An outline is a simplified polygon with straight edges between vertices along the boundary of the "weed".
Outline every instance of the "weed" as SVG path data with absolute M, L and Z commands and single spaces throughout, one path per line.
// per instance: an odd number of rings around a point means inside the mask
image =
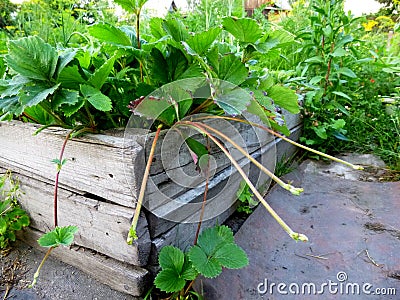
M 30 224 L 30 219 L 26 212 L 22 209 L 18 203 L 18 198 L 20 194 L 20 189 L 18 180 L 13 178 L 11 172 L 7 171 L 6 173 L 0 177 L 0 250 L 5 250 L 10 246 L 10 242 L 12 242 L 16 240 L 15 232 L 21 230 L 26 227 Z

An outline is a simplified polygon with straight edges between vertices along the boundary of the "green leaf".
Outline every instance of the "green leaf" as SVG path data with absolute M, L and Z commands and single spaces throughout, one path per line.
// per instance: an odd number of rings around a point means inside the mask
M 188 68 L 188 61 L 186 57 L 183 52 L 179 49 L 171 46 L 167 54 L 167 57 L 164 57 L 163 53 L 159 49 L 155 48 L 152 49 L 151 54 L 153 62 L 152 65 L 152 74 L 154 78 L 158 81 L 162 83 L 168 83 L 176 80 L 193 77 L 197 77 L 196 75 L 204 76 L 198 66 L 192 65 Z M 165 66 L 161 68 L 160 66 Z
M 203 69 L 198 65 L 196 64 L 190 64 L 188 68 L 176 78 L 176 80 L 178 80 L 190 78 L 194 78 L 205 77 Z
M 215 92 L 213 98 L 216 104 L 225 111 L 226 114 L 234 116 L 239 115 L 247 109 L 247 105 L 250 104 L 251 98 L 250 94 L 240 87 L 236 87 L 232 85 L 227 82 L 219 82 L 215 88 Z
M 198 273 L 196 272 L 188 258 L 181 250 L 175 247 L 171 246 L 163 247 L 159 255 L 159 263 L 162 269 L 160 273 L 156 276 L 155 283 L 156 287 L 163 291 L 168 292 L 175 292 L 183 289 L 186 283 L 186 280 L 193 280 L 196 278 Z
M 180 79 L 183 73 L 184 74 L 188 67 L 188 62 L 184 54 L 181 50 L 174 47 L 171 47 L 171 48 L 166 58 L 169 75 L 169 81 L 174 81 Z
M 11 203 L 11 199 L 3 201 L 0 201 L 0 215 L 3 215 L 6 210 L 9 209 Z M 4 185 L 4 183 L 5 181 L 0 181 L 1 185 L 0 186 L 1 189 Z M 5 177 L 3 177 L 4 179 L 5 180 Z
M 205 229 L 199 236 L 197 245 L 208 255 L 212 255 L 218 248 L 225 244 L 234 242 L 232 230 L 226 226 L 216 226 L 214 227 Z
M 4 57 L 0 57 L 0 78 L 3 78 L 4 74 L 5 74 L 7 69 L 4 61 Z
M 150 29 L 151 33 L 156 39 L 160 39 L 164 37 L 165 35 L 165 31 L 162 26 L 163 20 L 162 18 L 155 17 L 150 19 L 149 24 Z
M 49 125 L 54 123 L 54 118 L 48 113 L 39 105 L 37 105 L 30 107 L 26 107 L 24 111 L 25 114 L 32 118 L 37 122 L 40 124 L 45 125 Z
M 326 132 L 326 128 L 324 126 L 320 126 L 318 127 L 312 127 L 312 128 L 319 138 L 320 137 L 322 139 L 327 139 L 328 136 Z
M 58 57 L 57 65 L 55 73 L 55 78 L 57 79 L 62 70 L 73 60 L 77 52 L 77 51 L 72 49 L 68 49 Z
M 195 34 L 196 35 L 192 36 L 187 39 L 187 43 L 197 54 L 202 55 L 207 51 L 208 51 L 210 47 L 212 44 L 220 34 L 222 30 L 221 31 L 221 28 L 214 27 L 216 28 L 211 28 L 207 31 Z
M 223 57 L 219 64 L 218 74 L 218 78 L 225 81 L 229 82 L 233 84 L 239 85 L 245 81 L 248 76 L 248 71 L 244 64 L 241 62 L 240 58 L 236 57 L 234 54 L 230 54 Z
M 240 19 L 229 17 L 225 17 L 222 22 L 224 29 L 233 35 L 237 39 L 241 42 L 248 43 L 254 43 L 262 37 L 262 30 L 258 23 L 254 19 L 246 18 L 240 18 Z
M 382 68 L 382 70 L 383 72 L 392 74 L 395 73 L 399 73 L 400 71 L 400 66 L 396 67 L 397 66 L 394 66 L 390 67 Z
M 20 98 L 19 100 L 22 105 L 29 107 L 34 106 L 38 104 L 46 99 L 51 95 L 59 88 L 60 84 L 61 83 L 49 88 L 44 86 L 40 84 L 36 84 L 31 86 L 27 86 L 25 89 L 20 92 Z
M 234 243 L 234 236 L 232 231 L 228 226 L 222 225 L 220 226 L 216 226 L 217 233 L 220 238 L 226 243 Z
M 194 246 L 190 249 L 189 253 L 189 257 L 195 269 L 201 274 L 205 277 L 210 278 L 214 278 L 218 276 L 222 271 L 222 267 L 218 260 L 216 258 L 207 256 L 203 249 L 198 246 Z
M 181 274 L 181 277 L 185 279 L 186 280 L 195 280 L 198 275 L 198 273 L 193 266 L 192 263 L 189 258 L 188 255 L 185 255 L 185 259 Z
M 100 24 L 96 24 L 88 27 L 89 34 L 94 37 L 103 42 L 106 42 L 110 44 L 117 45 L 128 46 L 132 46 L 132 43 L 130 38 L 120 29 L 115 26 L 109 24 L 101 23 Z
M 0 216 L 0 235 L 4 234 L 7 230 L 7 223 L 5 219 L 3 219 L 5 218 Z
M 4 98 L 17 95 L 23 87 L 29 83 L 31 83 L 29 79 L 18 74 L 11 79 L 9 80 L 0 80 L 0 94 L 1 92 L 0 98 Z
M 331 55 L 331 56 L 336 57 L 342 57 L 346 55 L 347 55 L 347 51 L 346 50 L 342 48 L 339 48 L 335 50 Z
M 276 85 L 267 90 L 267 95 L 271 98 L 272 98 L 275 103 L 276 104 L 290 112 L 294 114 L 296 114 L 300 112 L 300 108 L 298 102 L 298 97 L 296 93 L 292 90 L 289 88 L 283 86 L 277 85 Z
M 325 63 L 324 59 L 320 56 L 315 56 L 310 58 L 305 60 L 305 63 Z
M 253 100 L 252 100 L 248 106 L 247 108 L 247 112 L 248 112 L 259 117 L 262 122 L 266 125 L 266 127 L 274 129 L 276 131 L 281 132 L 287 136 L 291 135 L 289 129 L 285 126 L 280 126 L 268 117 L 267 112 L 257 101 Z
M 103 85 L 106 81 L 108 77 L 108 76 L 113 69 L 115 60 L 116 58 L 116 54 L 109 59 L 99 68 L 89 77 L 88 82 L 91 85 L 95 88 L 99 90 L 100 90 Z
M 227 244 L 223 246 L 217 250 L 214 257 L 215 257 L 222 266 L 227 268 L 234 269 L 239 269 L 244 267 L 248 265 L 249 262 L 246 254 L 243 249 L 238 246 L 237 245 L 232 243 L 233 244 Z
M 10 97 L 0 98 L 0 110 L 5 114 L 2 116 L 0 116 L 0 120 L 6 119 L 4 118 L 9 115 L 14 115 L 18 116 L 21 115 L 24 110 L 24 107 L 20 104 L 18 96 L 12 96 L 14 97 Z
M 279 40 L 274 38 L 270 38 L 265 41 L 258 43 L 257 43 L 253 45 L 258 52 L 264 54 L 268 53 L 268 52 L 279 44 Z
M 114 0 L 114 2 L 118 4 L 124 9 L 129 12 L 133 12 L 134 13 L 141 10 L 144 5 L 148 0 Z
M 75 90 L 63 89 L 60 90 L 62 91 L 56 91 L 58 92 L 54 95 L 53 100 L 51 104 L 53 109 L 57 110 L 60 106 L 65 105 L 74 105 L 78 103 L 79 99 L 79 92 Z
M 184 264 L 184 253 L 179 249 L 173 246 L 167 246 L 162 248 L 159 255 L 159 262 L 160 266 L 164 269 L 170 268 L 176 270 L 178 274 L 179 273 L 181 272 Z
M 14 232 L 15 231 L 8 231 L 7 234 L 7 236 L 10 241 L 14 241 L 16 240 L 16 236 Z
M 343 35 L 343 36 L 339 38 L 335 45 L 336 48 L 338 48 L 342 47 L 347 44 L 353 41 L 355 39 L 350 35 Z
M 18 220 L 23 227 L 26 227 L 30 225 L 30 219 L 28 215 L 25 214 L 21 216 L 20 217 Z
M 152 67 L 152 79 L 162 83 L 168 83 L 169 79 L 169 75 L 168 68 L 163 67 L 163 68 L 158 67 L 161 66 L 166 66 L 167 62 L 162 52 L 157 48 L 153 48 L 151 51 Z
M 78 101 L 76 104 L 72 105 L 63 105 L 62 111 L 66 117 L 70 117 L 77 112 L 83 107 L 85 102 L 83 98 L 82 97 L 78 97 Z
M 313 85 L 317 84 L 323 79 L 325 78 L 322 76 L 314 76 L 309 82 L 309 84 Z
M 172 125 L 175 119 L 175 110 L 167 100 L 149 96 L 147 97 L 136 107 L 135 112 L 136 113 L 147 118 L 155 120 L 157 119 L 164 123 L 168 125 Z
M 110 111 L 112 108 L 112 103 L 110 98 L 105 95 L 101 93 L 101 91 L 91 86 L 87 85 L 81 85 L 80 89 L 84 97 L 97 109 L 101 111 Z
M 179 275 L 175 270 L 171 269 L 165 269 L 160 271 L 158 275 L 156 277 L 154 283 L 156 287 L 165 292 L 170 293 L 176 292 L 181 290 L 185 287 L 186 281 L 186 280 L 179 276 Z
M 71 89 L 78 89 L 80 84 L 86 83 L 87 82 L 83 79 L 79 69 L 77 65 L 73 65 L 75 66 L 69 66 L 64 68 L 60 73 L 58 80 L 62 85 L 63 87 Z
M 352 98 L 346 94 L 342 92 L 333 91 L 332 93 L 342 97 L 349 100 L 352 100 Z
M 198 141 L 190 137 L 185 140 L 185 141 L 191 152 L 191 154 L 195 164 L 197 164 L 202 156 L 208 154 L 208 151 L 205 145 L 204 145 Z
M 267 90 L 273 86 L 275 82 L 273 76 L 267 75 L 267 76 L 260 78 L 260 83 L 258 89 L 263 90 Z
M 21 223 L 17 221 L 18 222 L 12 222 L 10 226 L 11 229 L 15 231 L 18 231 L 22 229 L 22 225 Z
M 55 72 L 58 60 L 58 56 L 56 50 L 50 45 L 44 42 L 40 37 L 35 36 L 31 36 L 26 38 L 22 38 L 18 40 L 10 40 L 8 44 L 8 49 L 9 53 L 6 57 L 6 61 L 9 67 L 18 73 L 28 78 L 40 80 L 50 80 L 53 76 Z
M 180 20 L 176 19 L 168 19 L 163 21 L 162 26 L 165 31 L 169 35 L 177 42 L 185 41 L 189 36 L 189 34 L 187 30 L 185 25 Z
M 357 78 L 357 75 L 350 69 L 346 67 L 345 67 L 338 69 L 336 72 L 340 74 L 344 75 L 351 78 Z
M 345 120 L 341 119 L 337 119 L 339 120 L 334 120 L 334 123 L 332 124 L 331 125 L 332 128 L 337 130 L 342 129 L 345 125 L 346 124 Z
M 74 234 L 78 231 L 78 227 L 76 226 L 72 226 L 58 227 L 58 225 L 55 229 L 43 235 L 38 241 L 39 245 L 43 247 L 56 247 L 61 245 L 68 246 L 72 243 L 74 238 Z

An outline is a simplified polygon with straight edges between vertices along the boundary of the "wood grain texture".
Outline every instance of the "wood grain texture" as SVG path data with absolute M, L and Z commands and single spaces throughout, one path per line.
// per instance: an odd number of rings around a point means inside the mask
M 144 166 L 137 159 L 140 155 L 142 148 L 135 140 L 124 140 L 123 136 L 113 136 L 88 134 L 83 137 L 70 140 L 67 144 L 64 156 L 68 161 L 63 167 L 60 177 L 60 186 L 67 190 L 75 191 L 82 194 L 89 193 L 127 207 L 135 207 L 137 183 L 142 175 Z M 55 166 L 51 161 L 58 157 L 67 131 L 60 129 L 46 129 L 36 136 L 32 136 L 39 127 L 35 125 L 13 121 L 11 122 L 0 122 L 0 139 L 1 143 L 0 162 L 4 165 L 16 172 L 40 179 L 46 182 L 53 182 L 55 175 Z
M 200 184 L 197 188 L 187 189 L 185 192 L 177 193 L 182 190 L 178 188 L 173 189 L 174 185 L 172 182 L 159 189 L 156 188 L 154 183 L 150 181 L 153 191 L 146 199 L 145 206 L 149 212 L 147 216 L 149 224 L 150 235 L 152 240 L 165 233 L 177 224 L 176 219 L 183 223 L 196 223 L 199 218 L 201 204 L 204 191 L 204 184 Z M 235 203 L 237 191 L 242 178 L 237 172 L 227 168 L 217 174 L 210 180 L 207 205 L 206 206 L 204 219 L 212 219 L 229 208 Z M 296 147 L 280 139 L 275 139 L 273 143 L 269 143 L 262 148 L 252 153 L 252 156 L 258 160 L 264 166 L 273 171 L 275 167 L 275 163 L 283 158 L 288 158 L 296 151 Z M 240 164 L 249 176 L 252 181 L 258 188 L 262 192 L 266 191 L 271 181 L 269 177 L 252 164 L 245 158 L 240 161 Z M 291 139 L 298 140 L 302 126 L 299 125 L 291 130 Z
M 70 247 L 58 247 L 52 251 L 51 256 L 58 259 L 79 269 L 101 282 L 116 290 L 135 296 L 141 296 L 148 289 L 151 278 L 148 271 L 142 268 L 133 266 L 129 264 L 123 263 L 104 255 L 101 255 L 95 252 L 85 248 L 74 245 Z M 19 238 L 31 246 L 45 252 L 47 248 L 38 247 L 36 240 L 43 234 L 39 231 L 29 228 L 19 233 Z
M 133 245 L 127 245 L 126 239 L 134 209 L 121 206 L 84 197 L 63 189 L 59 189 L 58 212 L 59 226 L 75 225 L 79 227 L 79 231 L 76 235 L 75 243 L 86 248 L 92 249 L 116 259 L 133 265 L 142 266 L 146 265 L 148 260 L 151 244 L 146 218 L 142 215 L 139 220 L 138 231 L 139 238 L 137 243 Z M 22 175 L 14 173 L 14 176 L 19 179 L 22 194 L 19 200 L 22 207 L 27 211 L 31 218 L 31 227 L 44 232 L 50 231 L 53 227 L 53 185 L 48 184 Z

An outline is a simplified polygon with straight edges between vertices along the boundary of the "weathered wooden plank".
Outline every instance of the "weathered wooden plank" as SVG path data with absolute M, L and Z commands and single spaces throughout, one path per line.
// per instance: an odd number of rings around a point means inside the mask
M 88 274 L 97 280 L 107 285 L 116 290 L 138 297 L 144 294 L 148 288 L 151 279 L 148 271 L 142 268 L 133 266 L 132 265 L 120 262 L 107 256 L 101 255 L 90 250 L 75 245 L 71 247 L 58 247 L 52 251 L 51 256 L 56 258 L 81 270 Z M 33 229 L 27 229 L 19 234 L 19 238 L 28 244 L 42 251 L 46 251 L 46 248 L 39 247 L 36 241 L 43 233 Z M 45 272 L 45 266 L 42 271 Z
M 133 245 L 127 245 L 126 239 L 134 209 L 80 196 L 60 188 L 58 194 L 58 214 L 59 226 L 74 225 L 80 227 L 75 241 L 77 245 L 92 249 L 121 261 L 140 266 L 146 265 L 148 260 L 151 244 L 146 218 L 142 216 L 139 221 L 138 233 L 139 237 L 138 242 Z M 53 226 L 53 185 L 48 184 L 19 174 L 13 174 L 19 178 L 22 194 L 19 200 L 23 208 L 27 211 L 31 218 L 31 227 L 47 233 Z
M 60 178 L 60 186 L 68 190 L 78 191 L 82 194 L 89 193 L 128 207 L 134 207 L 136 196 L 138 177 L 142 176 L 144 167 L 137 159 L 140 155 L 142 148 L 136 141 L 132 140 L 127 143 L 123 137 L 100 135 L 88 135 L 68 141 L 64 156 L 68 161 L 64 166 Z M 0 163 L 10 169 L 29 176 L 34 176 L 46 182 L 53 182 L 55 174 L 55 165 L 50 161 L 58 157 L 67 131 L 59 129 L 47 129 L 36 136 L 32 135 L 40 126 L 13 121 L 11 122 L 0 122 L 0 138 L 1 142 Z
M 149 266 L 158 264 L 157 259 L 159 253 L 163 246 L 174 245 L 184 250 L 191 246 L 194 240 L 194 234 L 197 227 L 197 223 L 175 223 L 156 217 L 152 214 L 148 214 L 148 220 L 151 225 L 152 250 L 149 262 Z M 287 158 L 294 154 L 297 149 L 296 147 L 278 138 L 276 141 L 277 157 L 277 161 L 285 156 Z M 235 211 L 235 205 L 233 205 L 223 213 L 216 217 L 208 220 L 205 220 L 202 226 L 203 229 L 217 224 L 221 224 Z M 297 141 L 301 133 L 302 126 L 298 125 L 297 127 L 292 128 L 290 138 Z
M 145 143 L 146 137 L 142 130 L 129 129 L 129 134 L 123 135 L 123 131 L 113 135 L 88 135 L 68 142 L 64 157 L 70 160 L 64 167 L 60 177 L 60 186 L 68 190 L 75 191 L 82 194 L 89 193 L 128 207 L 134 207 L 145 163 L 145 157 L 142 153 L 142 146 L 146 143 L 146 153 L 150 148 L 151 138 Z M 54 179 L 55 167 L 50 161 L 59 156 L 60 149 L 67 131 L 60 129 L 48 129 L 36 136 L 32 135 L 40 126 L 14 121 L 12 122 L 0 122 L 0 138 L 2 145 L 0 156 L 0 162 L 12 169 L 28 176 L 34 175 L 46 182 L 52 182 Z M 165 171 L 177 169 L 193 176 L 196 174 L 189 151 L 183 146 L 176 151 L 176 139 L 164 140 L 162 135 L 158 144 L 156 153 L 152 168 L 152 180 L 157 184 L 170 185 Z M 235 122 L 229 133 L 225 127 L 226 122 L 219 120 L 210 120 L 209 124 L 224 130 L 230 136 L 242 141 L 242 145 L 246 144 L 247 151 L 251 153 L 258 148 L 271 141 L 271 137 L 263 131 L 258 129 L 254 132 L 245 124 Z M 229 160 L 222 154 L 220 150 L 215 148 L 213 154 L 217 161 L 217 173 L 229 165 Z M 283 112 L 289 128 L 301 121 L 299 117 Z M 152 194 L 151 184 L 147 190 L 147 195 Z M 175 193 L 183 193 L 186 189 L 177 189 Z M 161 157 L 161 148 L 164 152 Z
M 168 231 L 177 224 L 170 221 L 179 219 L 184 223 L 189 223 L 196 222 L 199 218 L 199 207 L 202 200 L 204 189 L 204 183 L 197 188 L 191 189 L 186 192 L 171 199 L 161 189 L 157 192 L 153 192 L 145 204 L 149 211 L 148 217 L 150 234 L 152 240 Z M 242 177 L 236 172 L 232 173 L 230 169 L 226 169 L 210 180 L 209 186 L 208 199 L 212 199 L 217 194 L 221 195 L 221 199 L 215 199 L 207 203 L 206 210 L 205 219 L 212 218 L 218 213 L 223 212 L 229 208 L 236 201 L 236 194 Z M 296 147 L 280 139 L 276 139 L 274 142 L 267 145 L 252 154 L 262 164 L 272 171 L 274 170 L 276 159 L 280 160 L 284 155 L 287 159 L 296 151 Z M 269 187 L 270 180 L 268 176 L 260 171 L 258 168 L 251 164 L 249 175 L 253 182 L 258 179 L 256 185 L 261 192 L 265 191 Z M 298 140 L 302 126 L 300 125 L 291 130 L 290 138 L 294 140 Z M 240 162 L 242 166 L 249 167 L 250 163 L 246 158 Z M 223 188 L 223 194 L 220 193 Z
M 173 170 L 177 168 L 185 168 L 189 165 L 191 165 L 193 160 L 181 135 L 175 130 L 163 131 L 157 143 L 154 157 L 151 169 L 151 175 L 159 174 L 169 170 Z M 271 135 L 258 128 L 253 128 L 249 125 L 243 123 L 223 120 L 219 119 L 208 119 L 201 122 L 217 129 L 234 140 L 238 144 L 247 149 L 250 153 L 270 142 L 272 138 Z M 228 160 L 221 153 L 219 148 L 211 143 L 211 155 L 219 156 L 222 160 L 218 164 L 221 170 L 228 164 Z M 180 128 L 180 131 L 183 132 L 185 137 L 192 137 L 198 140 L 204 144 L 206 144 L 204 137 L 194 130 L 186 128 Z M 146 153 L 146 157 L 148 157 L 153 139 L 153 135 L 149 135 L 145 148 Z M 255 117 L 249 117 L 250 121 L 256 121 Z M 232 149 L 228 144 L 227 148 Z

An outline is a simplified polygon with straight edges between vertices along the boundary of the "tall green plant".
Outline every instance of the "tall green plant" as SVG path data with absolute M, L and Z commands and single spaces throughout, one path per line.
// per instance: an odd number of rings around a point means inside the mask
M 356 41 L 351 34 L 351 25 L 355 21 L 350 14 L 346 15 L 343 10 L 343 0 L 337 0 L 327 1 L 314 0 L 310 1 L 311 14 L 310 19 L 311 25 L 298 36 L 304 41 L 301 50 L 308 58 L 300 66 L 301 76 L 309 78 L 308 86 L 311 90 L 306 95 L 304 105 L 304 112 L 307 117 L 304 119 L 305 131 L 302 139 L 308 144 L 322 144 L 332 137 L 339 139 L 346 139 L 345 122 L 341 115 L 348 115 L 345 105 L 349 103 L 352 99 L 350 94 L 353 84 L 357 82 L 357 75 L 352 69 L 355 64 L 357 56 L 357 49 L 351 45 Z

